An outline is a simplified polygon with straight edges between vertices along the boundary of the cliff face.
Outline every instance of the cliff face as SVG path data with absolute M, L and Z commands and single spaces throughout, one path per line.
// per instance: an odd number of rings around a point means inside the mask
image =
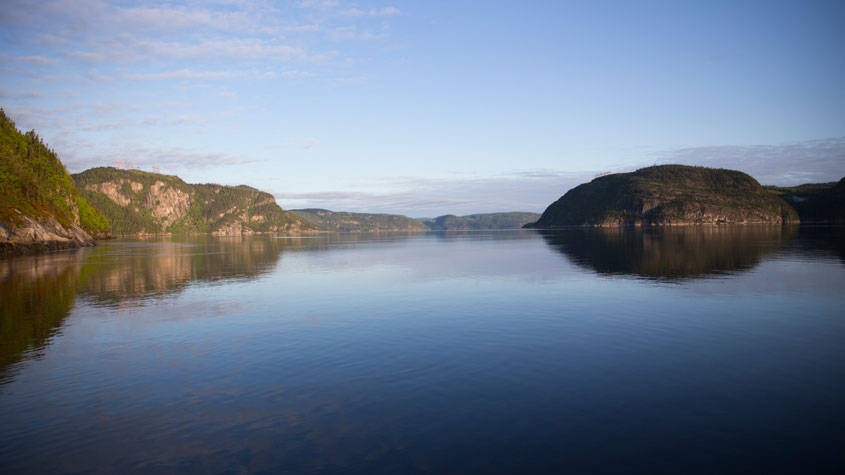
M 93 245 L 92 234 L 99 235 L 108 231 L 108 223 L 104 216 L 93 208 L 78 192 L 64 166 L 53 151 L 33 131 L 25 133 L 18 131 L 13 121 L 0 109 L 0 255 L 25 253 L 42 250 Z
M 312 228 L 294 214 L 283 210 L 277 205 L 272 195 L 247 186 L 224 186 L 213 184 L 188 184 L 177 177 L 134 170 L 123 170 L 106 167 L 91 169 L 73 176 L 77 186 L 94 207 L 102 211 L 110 220 L 112 234 L 209 233 L 221 235 L 236 235 L 263 232 L 293 232 Z
M 19 254 L 25 254 L 49 250 L 88 246 L 92 246 L 94 242 L 93 237 L 76 224 L 62 224 L 53 216 L 32 217 L 23 214 L 15 209 L 9 219 L 5 221 L 0 221 L 0 255 Z
M 769 192 L 750 176 L 738 171 L 674 165 L 647 167 L 631 173 L 614 174 L 598 178 L 574 188 L 547 208 L 539 220 L 530 226 L 540 228 L 578 225 L 599 226 L 718 224 L 723 223 L 766 223 L 771 224 L 796 223 L 800 220 L 795 210 L 782 199 Z
M 423 231 L 428 229 L 424 224 L 417 220 L 401 215 L 365 213 L 337 212 L 324 209 L 315 209 L 301 209 L 293 210 L 298 216 L 318 229 L 326 231 L 357 232 L 406 231 Z

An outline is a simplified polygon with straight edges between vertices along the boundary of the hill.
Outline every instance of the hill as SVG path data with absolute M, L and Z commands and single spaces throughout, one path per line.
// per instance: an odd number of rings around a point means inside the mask
M 50 149 L 34 131 L 23 133 L 18 130 L 14 122 L 0 108 L 0 254 L 20 253 L 43 249 L 85 246 L 93 244 L 92 235 L 102 235 L 108 231 L 109 223 L 103 215 L 92 207 L 77 190 L 73 181 L 54 151 Z
M 424 224 L 417 220 L 401 215 L 342 212 L 336 212 L 324 209 L 308 208 L 291 210 L 307 223 L 319 230 L 328 231 L 354 232 L 371 231 L 423 231 L 428 229 Z
M 429 220 L 423 220 L 424 224 L 433 230 L 481 230 L 504 229 L 518 229 L 529 223 L 537 221 L 540 215 L 536 213 L 524 212 L 504 212 L 500 213 L 474 214 L 465 216 L 445 215 Z
M 781 198 L 768 191 L 749 175 L 738 171 L 677 165 L 664 165 L 645 168 L 629 173 L 622 173 L 603 176 L 573 188 L 546 209 L 539 220 L 527 227 L 546 228 L 577 225 L 598 226 L 715 224 L 720 223 L 796 223 L 800 220 L 795 210 Z
M 838 182 L 815 184 L 807 184 L 791 187 L 782 187 L 768 186 L 767 189 L 774 194 L 782 198 L 792 205 L 798 213 L 802 223 L 845 223 L 845 177 Z
M 280 208 L 272 195 L 244 185 L 236 186 L 225 186 L 214 184 L 187 184 L 178 177 L 141 171 L 99 167 L 72 176 L 81 194 L 110 220 L 112 234 L 203 233 L 230 235 L 247 234 L 261 232 L 292 232 L 311 228 L 296 215 Z

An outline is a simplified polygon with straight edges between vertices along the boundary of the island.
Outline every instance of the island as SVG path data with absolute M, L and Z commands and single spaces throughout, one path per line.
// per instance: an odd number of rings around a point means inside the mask
M 758 183 L 754 178 L 740 171 L 681 165 L 662 165 L 643 168 L 633 172 L 605 175 L 571 189 L 544 211 L 539 220 L 525 226 L 533 228 L 552 228 L 570 226 L 594 226 L 598 227 L 754 223 L 776 224 L 799 223 L 799 216 L 790 204 Z

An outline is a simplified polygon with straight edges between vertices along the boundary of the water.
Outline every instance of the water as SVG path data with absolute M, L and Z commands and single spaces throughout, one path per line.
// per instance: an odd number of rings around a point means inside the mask
M 720 228 L 654 231 L 586 230 L 351 235 L 334 234 L 305 238 L 185 238 L 107 242 L 93 249 L 0 261 L 0 472 L 210 472 L 369 473 L 432 472 L 703 473 L 838 472 L 845 461 L 845 231 L 840 228 Z

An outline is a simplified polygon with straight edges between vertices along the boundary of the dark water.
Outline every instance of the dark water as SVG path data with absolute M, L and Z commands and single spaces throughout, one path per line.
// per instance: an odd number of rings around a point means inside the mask
M 548 233 L 526 231 L 400 235 L 326 235 L 313 238 L 183 239 L 109 242 L 92 249 L 0 262 L 0 472 L 290 472 L 396 473 L 401 472 L 709 473 L 836 472 L 845 468 L 845 251 L 843 228 L 720 228 L 663 231 L 577 230 Z

